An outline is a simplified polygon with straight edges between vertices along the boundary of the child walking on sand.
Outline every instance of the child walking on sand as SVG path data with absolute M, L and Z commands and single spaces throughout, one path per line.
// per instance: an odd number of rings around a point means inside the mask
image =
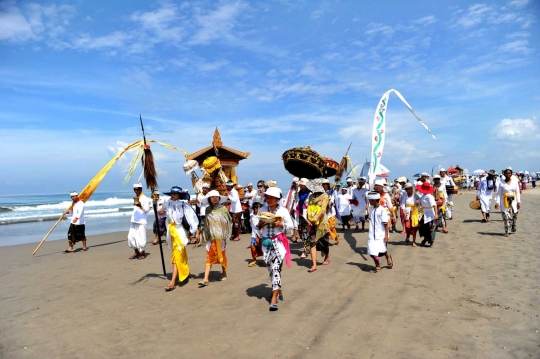
M 258 212 L 260 207 L 260 203 L 254 202 L 252 206 L 252 212 L 250 216 L 250 222 L 252 230 L 251 242 L 250 247 L 253 261 L 248 264 L 249 267 L 253 267 L 258 266 L 257 261 L 257 257 L 263 256 L 262 247 L 260 237 L 260 231 L 258 227 L 259 221 L 257 217 Z
M 371 272 L 376 273 L 381 269 L 379 259 L 379 257 L 385 255 L 387 263 L 387 268 L 392 269 L 393 267 L 393 260 L 387 249 L 387 244 L 389 236 L 389 216 L 387 210 L 380 205 L 380 194 L 377 192 L 369 192 L 367 196 L 371 206 L 369 210 L 370 227 L 369 230 L 367 246 L 368 253 L 374 260 L 375 267 Z

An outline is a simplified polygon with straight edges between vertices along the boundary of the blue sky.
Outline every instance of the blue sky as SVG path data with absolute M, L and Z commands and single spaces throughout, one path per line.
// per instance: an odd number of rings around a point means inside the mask
M 3 151 L 0 194 L 62 192 L 81 187 L 112 157 L 119 147 L 139 139 L 138 114 L 143 116 L 148 138 L 164 141 L 191 153 L 210 144 L 214 128 L 218 125 L 224 144 L 252 154 L 238 169 L 241 183 L 272 178 L 285 185 L 289 180 L 279 156 L 288 148 L 309 145 L 323 155 L 340 160 L 350 142 L 352 162 L 360 163 L 370 156 L 370 136 L 375 108 L 382 94 L 393 87 L 401 92 L 438 138 L 434 141 L 394 95 L 390 97 L 385 151 L 381 162 L 391 170 L 391 178 L 430 170 L 435 165 L 460 165 L 471 170 L 504 167 L 540 171 L 540 95 L 539 32 L 540 0 L 476 1 L 409 1 L 391 0 L 383 2 L 288 0 L 260 1 L 91 1 L 63 2 L 4 1 L 0 3 L 0 133 Z M 182 173 L 183 155 L 154 146 L 161 187 L 188 186 L 188 177 Z M 121 189 L 127 157 L 110 172 L 99 189 L 110 190 Z

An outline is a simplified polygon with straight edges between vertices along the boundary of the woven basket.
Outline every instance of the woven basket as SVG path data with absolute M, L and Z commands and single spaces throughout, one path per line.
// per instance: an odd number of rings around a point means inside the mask
M 474 200 L 470 202 L 469 207 L 474 210 L 477 210 L 481 208 L 481 205 L 479 200 Z

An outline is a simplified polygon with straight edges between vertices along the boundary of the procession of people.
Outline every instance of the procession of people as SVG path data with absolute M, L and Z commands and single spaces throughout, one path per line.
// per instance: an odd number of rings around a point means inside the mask
M 171 252 L 172 276 L 164 291 L 170 292 L 191 276 L 186 248 L 189 243 L 206 249 L 205 274 L 198 284 L 202 289 L 210 284 L 210 273 L 213 265 L 221 265 L 220 282 L 228 278 L 227 250 L 231 241 L 240 241 L 240 231 L 249 230 L 251 237 L 249 246 L 251 258 L 248 267 L 259 267 L 258 258 L 261 257 L 268 270 L 272 291 L 270 299 L 270 311 L 277 311 L 279 302 L 284 300 L 282 275 L 283 263 L 290 268 L 291 258 L 291 245 L 301 240 L 300 259 L 310 259 L 309 274 L 319 270 L 319 265 L 327 266 L 331 265 L 330 246 L 339 244 L 339 226 L 341 232 L 364 232 L 367 226 L 367 253 L 373 260 L 372 273 L 382 270 L 380 259 L 384 255 L 387 269 L 394 269 L 394 260 L 389 252 L 388 241 L 391 233 L 401 234 L 406 245 L 418 248 L 417 235 L 423 238 L 419 246 L 434 247 L 437 233 L 449 234 L 448 221 L 453 219 L 454 181 L 442 167 L 434 177 L 423 171 L 415 182 L 401 176 L 391 184 L 382 178 L 377 178 L 370 189 L 366 178 L 347 178 L 345 183 L 333 183 L 326 179 L 293 178 L 287 193 L 283 193 L 274 180 L 258 180 L 256 191 L 250 182 L 239 195 L 238 184 L 229 180 L 223 195 L 205 183 L 193 202 L 188 192 L 177 185 L 162 194 L 170 197 L 162 200 L 159 191 L 155 191 L 150 199 L 144 195 L 141 182 L 133 185 L 135 195 L 127 241 L 133 252 L 129 259 L 146 259 L 146 253 L 148 213 L 156 206 L 157 219 L 153 227 L 155 245 L 163 235 Z M 476 199 L 484 223 L 489 222 L 493 198 L 495 198 L 495 210 L 500 210 L 506 237 L 516 232 L 523 185 L 510 166 L 500 174 L 493 170 L 479 176 Z M 72 209 L 64 214 L 72 214 L 72 219 L 68 233 L 68 248 L 63 253 L 72 253 L 74 244 L 81 240 L 84 252 L 87 248 L 85 232 L 84 203 L 73 190 L 70 194 L 73 204 Z M 396 228 L 400 218 L 401 229 Z M 323 258 L 318 260 L 318 251 Z

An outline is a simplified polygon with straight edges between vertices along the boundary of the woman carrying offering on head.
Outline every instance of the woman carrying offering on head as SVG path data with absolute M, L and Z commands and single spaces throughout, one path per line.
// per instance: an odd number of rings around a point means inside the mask
M 264 260 L 267 266 L 272 286 L 272 296 L 270 306 L 270 311 L 274 311 L 278 310 L 278 300 L 283 300 L 281 277 L 281 270 L 284 259 L 288 267 L 290 267 L 290 252 L 288 239 L 285 234 L 286 230 L 291 230 L 294 226 L 286 207 L 280 206 L 279 202 L 282 196 L 280 190 L 275 187 L 270 187 L 265 192 L 267 213 L 265 218 L 271 218 L 266 221 L 261 219 L 258 224 L 258 229 L 261 230 L 261 243 L 264 256 Z
M 171 264 L 173 264 L 173 271 L 170 283 L 165 288 L 166 291 L 171 291 L 175 289 L 177 276 L 181 283 L 189 276 L 190 272 L 188 264 L 188 258 L 186 250 L 186 246 L 189 242 L 189 235 L 195 235 L 199 233 L 197 229 L 199 222 L 196 213 L 185 201 L 186 195 L 179 186 L 173 186 L 169 192 L 163 193 L 171 197 L 163 205 L 162 210 L 165 211 L 168 219 L 168 227 L 166 239 L 169 247 L 172 251 L 171 258 Z
M 309 226 L 309 238 L 308 243 L 311 255 L 312 263 L 312 267 L 307 271 L 311 273 L 317 271 L 317 263 L 316 259 L 317 255 L 317 250 L 320 250 L 324 258 L 323 265 L 330 265 L 329 250 L 330 227 L 326 211 L 329 199 L 323 188 L 321 180 L 315 179 L 308 184 L 312 193 L 307 202 L 307 218 L 306 220 Z
M 503 171 L 504 179 L 499 184 L 498 192 L 496 198 L 496 202 L 495 209 L 498 210 L 500 208 L 504 224 L 505 233 L 504 236 L 507 237 L 511 234 L 515 233 L 517 228 L 517 223 L 518 211 L 520 210 L 521 204 L 520 193 L 518 179 L 512 175 L 512 169 L 509 167 Z
M 198 246 L 205 245 L 207 251 L 206 264 L 204 279 L 197 284 L 202 287 L 209 285 L 209 276 L 211 268 L 213 264 L 221 264 L 222 270 L 220 281 L 227 280 L 227 264 L 226 249 L 231 236 L 233 222 L 227 208 L 222 205 L 229 198 L 220 195 L 218 191 L 213 190 L 208 193 L 206 198 L 202 199 L 203 203 L 208 204 L 205 215 L 205 221 L 199 232 L 196 234 Z

